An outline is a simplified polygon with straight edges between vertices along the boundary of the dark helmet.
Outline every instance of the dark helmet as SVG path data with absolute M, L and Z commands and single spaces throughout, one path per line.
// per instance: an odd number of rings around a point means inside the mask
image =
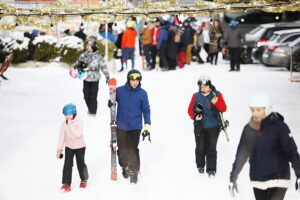
M 93 52 L 97 51 L 98 49 L 97 41 L 95 39 L 91 38 L 87 40 L 87 44 L 90 45 L 91 45 Z
M 72 103 L 65 105 L 63 108 L 63 114 L 66 115 L 75 115 L 77 113 L 76 108 L 77 107 L 73 104 Z
M 142 76 L 140 72 L 138 70 L 134 69 L 133 69 L 129 71 L 127 75 L 127 80 L 129 83 L 129 80 L 137 80 L 141 81 L 142 80 Z

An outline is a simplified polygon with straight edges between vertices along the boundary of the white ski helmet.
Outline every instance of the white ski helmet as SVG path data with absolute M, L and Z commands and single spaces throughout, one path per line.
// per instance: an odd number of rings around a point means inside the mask
M 253 95 L 250 99 L 249 103 L 249 107 L 264 107 L 265 109 L 265 113 L 267 117 L 272 111 L 272 105 L 273 105 L 271 96 L 266 93 L 261 92 Z
M 207 75 L 201 75 L 198 80 L 198 82 L 197 82 L 199 86 L 204 85 L 210 85 L 211 87 L 211 78 Z

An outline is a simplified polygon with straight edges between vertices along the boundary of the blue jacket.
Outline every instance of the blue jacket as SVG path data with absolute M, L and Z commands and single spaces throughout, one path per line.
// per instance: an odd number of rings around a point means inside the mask
M 116 95 L 116 100 L 118 104 L 117 109 L 117 120 L 116 122 L 118 129 L 127 130 L 137 130 L 143 128 L 143 116 L 144 118 L 144 124 L 151 124 L 150 115 L 150 107 L 147 94 L 145 90 L 141 88 L 141 84 L 139 84 L 137 88 L 133 89 L 127 82 L 125 85 L 117 88 Z
M 167 47 L 168 33 L 168 29 L 167 31 L 166 27 L 163 27 L 161 30 L 158 41 L 158 46 L 159 50 L 161 48 L 165 48 Z
M 203 108 L 203 114 L 202 112 L 203 117 L 201 121 L 203 126 L 203 128 L 210 128 L 221 127 L 221 122 L 219 118 L 219 114 L 217 109 L 215 107 L 211 102 L 212 98 L 214 97 L 212 93 L 212 92 L 207 96 L 202 95 L 202 93 L 198 92 L 194 94 L 196 97 L 193 108 L 194 111 L 195 109 L 195 108 L 198 103 L 202 104 Z M 219 91 L 216 91 L 216 95 L 220 94 Z

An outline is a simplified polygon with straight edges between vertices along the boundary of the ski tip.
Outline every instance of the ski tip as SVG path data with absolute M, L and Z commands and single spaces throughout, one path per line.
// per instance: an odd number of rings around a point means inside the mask
M 110 78 L 112 79 L 109 79 L 108 85 L 111 86 L 116 86 L 117 84 L 117 82 L 115 78 Z

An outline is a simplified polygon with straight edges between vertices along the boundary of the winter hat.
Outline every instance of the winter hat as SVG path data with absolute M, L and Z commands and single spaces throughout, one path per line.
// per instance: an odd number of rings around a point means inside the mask
M 253 95 L 250 99 L 249 103 L 249 107 L 261 107 L 265 108 L 265 115 L 268 116 L 272 111 L 272 106 L 273 104 L 271 96 L 266 93 L 261 92 Z
M 229 25 L 230 27 L 235 28 L 238 24 L 239 23 L 238 20 L 234 19 L 231 19 Z
M 75 115 L 77 113 L 76 108 L 77 107 L 73 104 L 72 103 L 65 105 L 63 108 L 63 114 L 66 115 Z
M 134 22 L 132 21 L 128 21 L 127 24 L 127 28 L 133 28 L 134 26 Z
M 142 76 L 140 72 L 138 70 L 134 69 L 133 69 L 129 71 L 127 75 L 127 80 L 129 83 L 129 80 L 137 80 L 141 81 L 142 80 Z
M 211 78 L 207 75 L 201 75 L 199 78 L 197 83 L 199 86 L 200 88 L 203 84 L 203 86 L 207 86 L 207 85 L 211 86 L 212 85 L 211 82 Z

